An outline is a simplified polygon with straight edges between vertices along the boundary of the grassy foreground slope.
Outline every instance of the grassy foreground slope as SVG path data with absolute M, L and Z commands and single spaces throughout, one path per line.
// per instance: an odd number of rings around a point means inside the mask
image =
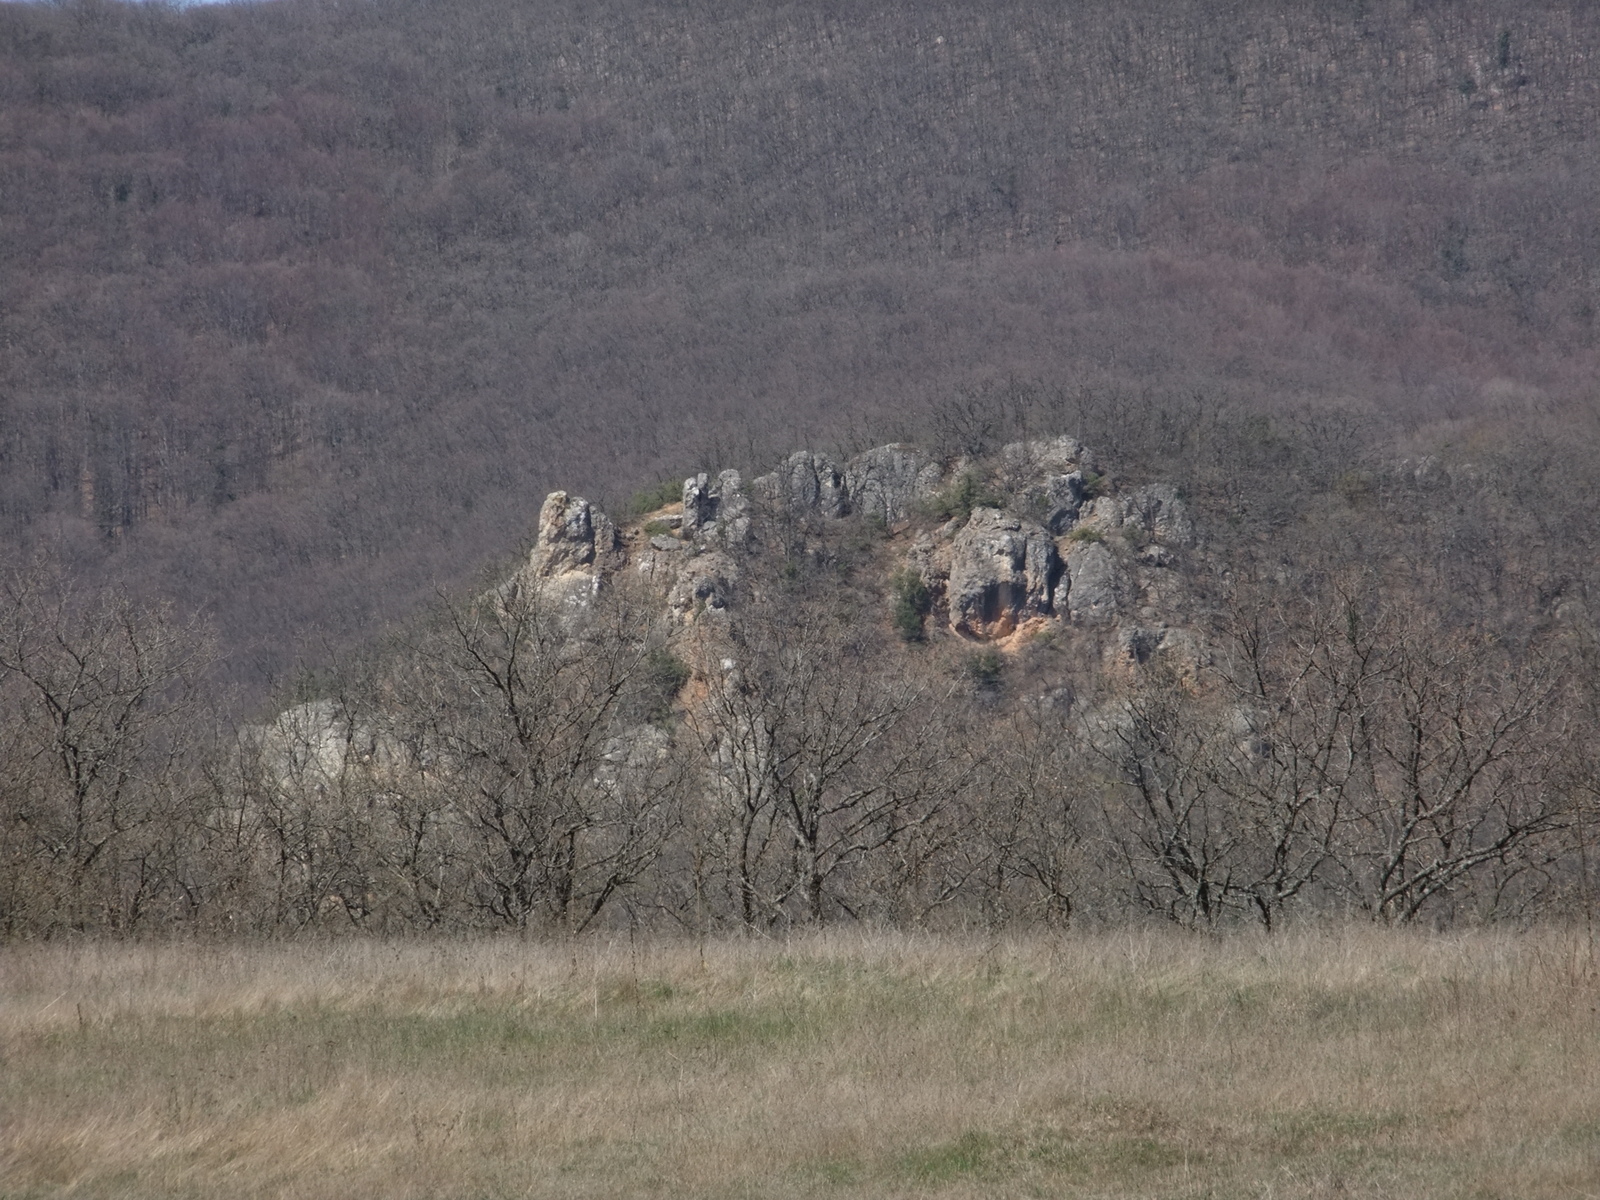
M 1306 1196 L 1575 1196 L 1600 1189 L 1600 988 L 1588 953 L 1573 935 L 1419 937 L 1358 929 L 1218 941 L 1134 933 L 1012 943 L 856 936 L 772 943 L 530 945 L 509 940 L 211 947 L 104 945 L 9 947 L 0 963 L 0 1195 L 11 1196 Z

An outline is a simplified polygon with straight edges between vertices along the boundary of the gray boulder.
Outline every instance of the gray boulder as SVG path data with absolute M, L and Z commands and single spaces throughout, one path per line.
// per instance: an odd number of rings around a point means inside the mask
M 1072 620 L 1087 624 L 1105 624 L 1114 620 L 1120 607 L 1123 588 L 1122 573 L 1111 551 L 1100 542 L 1083 542 L 1072 546 L 1066 554 L 1065 567 L 1068 580 L 1067 608 Z
M 668 608 L 680 618 L 690 619 L 706 612 L 724 613 L 732 600 L 733 585 L 739 574 L 734 562 L 720 551 L 695 555 L 680 566 L 668 593 Z
M 617 530 L 608 517 L 582 498 L 557 490 L 549 494 L 541 507 L 534 546 L 530 554 L 529 571 L 534 578 L 547 579 L 574 571 L 595 571 L 619 545 Z
M 795 513 L 810 513 L 833 518 L 842 517 L 850 511 L 850 495 L 844 472 L 827 456 L 810 452 L 797 452 L 789 457 L 776 471 L 757 480 L 757 486 L 777 505 Z
M 686 479 L 683 488 L 683 513 L 679 529 L 684 537 L 698 539 L 720 534 L 725 540 L 740 540 L 749 531 L 748 500 L 744 493 L 740 473 L 734 470 L 724 470 L 714 478 L 703 472 Z
M 1185 546 L 1193 544 L 1195 537 L 1194 527 L 1186 505 L 1173 486 L 1165 484 L 1152 484 L 1139 489 L 1124 499 L 1124 523 L 1138 525 L 1147 535 L 1167 544 Z
M 893 524 L 909 517 L 916 503 L 936 493 L 943 480 L 943 470 L 939 464 L 923 458 L 907 447 L 896 445 L 886 445 L 865 452 L 851 459 L 844 468 L 844 482 L 850 510 Z
M 1075 525 L 1084 502 L 1086 490 L 1085 483 L 1081 472 L 1073 471 L 1068 473 L 1047 476 L 1039 493 L 1042 507 L 1046 514 L 1045 523 L 1053 534 L 1065 533 Z
M 1064 435 L 1053 438 L 1012 443 L 1003 447 L 1001 453 L 1002 466 L 1007 473 L 1024 478 L 1035 478 L 1046 475 L 1068 473 L 1079 469 L 1084 463 L 1086 448 L 1074 438 Z
M 1052 615 L 1062 565 L 1053 539 L 1042 527 L 991 508 L 979 507 L 952 541 L 947 593 L 951 626 L 964 635 L 981 638 L 1006 635 L 1028 618 Z

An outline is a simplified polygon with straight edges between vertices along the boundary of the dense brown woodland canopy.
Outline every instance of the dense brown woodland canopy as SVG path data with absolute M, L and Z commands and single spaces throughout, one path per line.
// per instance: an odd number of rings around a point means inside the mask
M 1596 289 L 1600 286 L 1600 11 L 1593 4 L 1313 0 L 983 3 L 288 0 L 188 8 L 69 0 L 0 6 L 0 556 L 7 570 L 0 675 L 13 737 L 4 850 L 41 872 L 0 902 L 11 929 L 131 927 L 159 910 L 268 927 L 337 920 L 580 925 L 672 862 L 651 903 L 683 920 L 756 924 L 873 913 L 1006 912 L 1008 878 L 1032 879 L 1034 912 L 1079 901 L 1050 846 L 1120 847 L 1126 870 L 1095 894 L 1198 922 L 1299 901 L 1400 920 L 1587 908 L 1585 818 L 1593 809 L 1590 591 L 1597 579 Z M 900 854 L 913 829 L 947 829 L 929 860 L 840 858 L 832 883 L 774 874 L 742 914 L 733 858 L 716 859 L 730 907 L 707 915 L 694 834 L 641 826 L 625 870 L 582 884 L 507 831 L 497 852 L 527 857 L 496 894 L 479 843 L 434 846 L 440 809 L 407 810 L 383 833 L 286 815 L 242 849 L 244 814 L 265 820 L 216 716 L 346 692 L 392 714 L 465 701 L 486 630 L 462 631 L 463 597 L 528 541 L 544 494 L 563 487 L 624 516 L 663 481 L 732 466 L 753 474 L 801 447 L 844 456 L 893 440 L 984 465 L 1004 442 L 1058 432 L 1083 438 L 1126 485 L 1165 480 L 1187 496 L 1207 552 L 1176 563 L 1225 654 L 1207 691 L 1149 685 L 1149 740 L 1084 776 L 1105 741 L 1042 738 L 1009 760 L 982 747 L 1052 679 L 1095 691 L 1082 663 L 965 657 L 959 644 L 899 645 L 875 536 L 865 525 L 765 543 L 747 637 L 780 678 L 806 677 L 763 613 L 908 683 L 864 706 L 940 694 L 945 783 L 974 795 L 1051 795 L 1027 835 L 946 797 L 877 844 Z M 1346 757 L 1293 784 L 1289 834 L 1220 850 L 1187 882 L 1172 882 L 1173 829 L 1105 808 L 1087 824 L 1049 813 L 1069 775 L 1077 796 L 1140 793 L 1157 761 L 1169 807 L 1230 791 L 1235 807 L 1194 818 L 1230 830 L 1260 794 L 1259 761 L 1206 759 L 1244 694 L 1257 709 L 1322 708 Z M 618 720 L 667 726 L 684 659 L 638 618 L 636 641 L 619 644 L 583 754 L 600 753 Z M 387 626 L 458 689 L 450 702 L 371 663 L 330 671 Z M 1461 872 L 1385 899 L 1372 865 L 1396 848 Z M 1413 842 L 1430 787 L 1472 809 L 1471 827 Z M 1375 799 L 1410 769 L 1413 796 L 1391 811 Z M 449 903 L 431 871 L 447 858 L 462 875 Z M 18 797 L 51 795 L 53 826 Z M 1328 816 L 1332 770 L 1350 803 Z
M 115 578 L 214 615 L 235 677 L 259 689 L 517 547 L 547 490 L 563 486 L 609 502 L 696 466 L 757 466 L 770 453 L 939 436 L 942 409 L 1017 381 L 1035 385 L 1033 422 L 1080 435 L 1130 467 L 1277 479 L 1287 455 L 1306 473 L 1291 510 L 1343 472 L 1424 451 L 1468 456 L 1540 526 L 1587 507 L 1590 438 L 1600 232 L 1596 110 L 1600 15 L 1590 4 L 1171 2 L 1140 4 L 600 3 L 279 0 L 189 9 L 91 2 L 0 6 L 0 542 L 8 559 L 44 544 L 92 581 Z M 1227 502 L 1276 526 L 1291 517 L 1252 482 Z M 1464 521 L 1460 537 L 1493 537 L 1480 521 Z

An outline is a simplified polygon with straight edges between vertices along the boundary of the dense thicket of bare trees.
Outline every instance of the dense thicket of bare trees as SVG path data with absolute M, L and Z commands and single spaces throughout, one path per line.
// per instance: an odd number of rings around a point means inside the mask
M 169 609 L 145 609 L 117 595 L 77 596 L 60 579 L 43 569 L 0 582 L 0 833 L 0 927 L 13 933 L 28 930 L 132 929 L 152 915 L 194 910 L 205 901 L 203 882 L 196 876 L 196 855 L 217 835 L 202 773 L 209 716 L 195 695 L 210 645 L 197 627 L 176 621 Z
M 793 531 L 754 551 L 736 603 L 684 626 L 650 590 L 621 577 L 582 604 L 527 579 L 437 608 L 314 699 L 219 738 L 194 698 L 207 644 L 200 631 L 118 597 L 79 596 L 42 571 L 8 581 L 0 665 L 0 926 L 12 938 L 70 932 L 503 929 L 562 934 L 616 926 L 768 932 L 835 922 L 1004 926 L 1158 918 L 1201 929 L 1248 922 L 1272 929 L 1329 913 L 1391 923 L 1569 919 L 1588 911 L 1600 784 L 1592 646 L 1582 621 L 1553 617 L 1520 639 L 1488 620 L 1451 621 L 1426 592 L 1426 574 L 1352 563 L 1325 577 L 1221 577 L 1210 591 L 1206 654 L 1107 671 L 1100 659 L 1075 663 L 1048 638 L 1004 656 L 945 635 L 909 642 L 893 624 L 893 585 L 866 572 L 873 526 Z
M 1113 781 L 1105 827 L 1139 903 L 1186 923 L 1213 923 L 1229 911 L 1249 914 L 1268 926 L 1297 906 L 1336 906 L 1390 922 L 1408 922 L 1429 911 L 1539 907 L 1554 889 L 1584 882 L 1556 866 L 1564 852 L 1576 853 L 1582 790 L 1573 786 L 1589 755 L 1576 725 L 1578 692 L 1590 686 L 1569 637 L 1516 654 L 1486 629 L 1448 630 L 1422 610 L 1399 607 L 1372 585 L 1266 610 L 1233 607 L 1208 687 L 1188 688 L 1157 676 L 1145 678 L 1095 720 L 1086 749 Z

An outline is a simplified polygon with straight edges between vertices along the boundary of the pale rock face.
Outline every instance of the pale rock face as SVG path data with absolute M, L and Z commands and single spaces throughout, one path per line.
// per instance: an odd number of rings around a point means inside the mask
M 1140 562 L 1147 566 L 1158 568 L 1171 567 L 1173 560 L 1173 554 L 1168 548 L 1156 542 L 1152 542 L 1140 549 L 1137 556 Z
M 943 480 L 943 471 L 938 463 L 925 460 L 907 447 L 888 445 L 867 451 L 850 460 L 844 470 L 844 485 L 850 509 L 892 525 L 909 517 L 916 503 L 936 493 Z
M 1186 628 L 1169 628 L 1164 631 L 1158 652 L 1182 674 L 1190 677 L 1194 676 L 1207 661 L 1204 645 L 1200 637 L 1194 630 Z
M 535 578 L 550 578 L 576 570 L 595 570 L 599 559 L 612 553 L 618 546 L 617 531 L 611 521 L 585 499 L 557 490 L 549 494 L 541 508 L 535 542 L 529 561 L 529 571 Z
M 1107 648 L 1106 663 L 1109 669 L 1133 670 L 1158 664 L 1181 680 L 1193 681 L 1204 664 L 1203 645 L 1194 631 L 1186 628 L 1165 626 L 1130 626 L 1118 627 L 1114 642 Z
M 713 479 L 704 472 L 685 480 L 683 491 L 683 512 L 679 527 L 684 537 L 698 539 L 716 537 L 729 543 L 742 542 L 749 532 L 749 502 L 743 491 L 742 477 L 737 470 L 724 470 Z
M 1060 534 L 1072 528 L 1084 503 L 1086 488 L 1083 471 L 1087 469 L 1088 449 L 1072 437 L 1062 437 L 1012 443 L 1001 450 L 1001 481 L 1004 488 L 1029 507 L 1044 514 L 1045 523 L 1052 533 Z
M 369 726 L 354 725 L 345 709 L 333 700 L 321 699 L 284 710 L 268 725 L 245 727 L 241 732 L 241 743 L 258 753 L 269 778 L 285 791 L 307 789 L 320 793 L 336 789 L 347 771 L 354 768 L 393 773 L 403 770 L 406 757 L 404 749 Z M 423 755 L 424 764 L 432 762 L 430 753 Z
M 544 602 L 557 610 L 584 610 L 599 591 L 605 570 L 619 565 L 621 542 L 616 528 L 605 514 L 580 497 L 561 491 L 549 493 L 541 509 L 534 546 L 524 570 L 505 585 L 535 589 Z
M 683 510 L 680 527 L 685 536 L 690 536 L 716 518 L 717 498 L 712 496 L 712 487 L 708 474 L 702 472 L 685 480 L 682 491 Z
M 1095 541 L 1073 545 L 1066 554 L 1066 571 L 1069 582 L 1067 601 L 1068 612 L 1074 621 L 1086 624 L 1103 624 L 1111 622 L 1117 615 L 1123 589 L 1122 575 L 1114 556 L 1106 546 Z
M 600 591 L 602 580 L 600 572 L 580 569 L 567 572 L 538 581 L 540 603 L 550 612 L 575 617 L 586 611 Z
M 600 779 L 608 785 L 620 784 L 630 772 L 645 771 L 665 760 L 671 748 L 671 734 L 655 725 L 644 723 L 630 728 L 608 739 L 603 750 Z
M 1151 627 L 1129 625 L 1117 629 L 1116 648 L 1124 660 L 1132 664 L 1144 664 L 1159 656 L 1175 659 L 1179 668 L 1192 668 L 1198 655 L 1198 643 L 1193 632 L 1187 629 L 1164 626 Z
M 1139 489 L 1126 498 L 1124 523 L 1137 525 L 1156 540 L 1172 545 L 1191 546 L 1195 539 L 1195 531 L 1186 505 L 1170 484 L 1152 484 Z
M 945 598 L 948 573 L 948 545 L 927 533 L 921 533 L 915 538 L 904 559 L 904 568 L 914 572 L 928 589 L 932 602 L 936 605 Z
M 757 485 L 778 504 L 796 513 L 811 513 L 830 518 L 842 517 L 850 511 L 849 491 L 844 472 L 827 456 L 810 452 L 797 452 L 789 457 L 776 471 L 757 480 Z
M 1077 522 L 1085 496 L 1085 484 L 1082 474 L 1076 470 L 1068 473 L 1046 476 L 1041 496 L 1047 513 L 1045 523 L 1052 533 L 1059 534 L 1069 531 Z
M 915 538 L 906 555 L 906 565 L 920 574 L 926 584 L 935 576 L 943 573 L 938 564 L 937 555 L 938 548 L 933 537 L 926 533 L 922 533 Z
M 1028 618 L 1052 615 L 1061 565 L 1054 541 L 1042 527 L 990 508 L 978 508 L 952 541 L 947 594 L 951 626 L 964 635 L 981 638 L 1007 635 Z
M 1116 532 L 1123 525 L 1126 514 L 1124 504 L 1120 498 L 1112 496 L 1100 496 L 1081 509 L 1075 526 L 1096 531 L 1104 535 Z
M 1043 439 L 1009 444 L 1002 448 L 1001 459 L 1004 466 L 1009 472 L 1034 477 L 1053 474 L 1065 474 L 1078 470 L 1084 463 L 1086 448 L 1074 438 L 1062 435 L 1051 439 Z
M 1145 664 L 1158 651 L 1163 633 L 1161 629 L 1138 626 L 1124 626 L 1117 631 L 1117 650 L 1125 661 L 1132 664 Z

